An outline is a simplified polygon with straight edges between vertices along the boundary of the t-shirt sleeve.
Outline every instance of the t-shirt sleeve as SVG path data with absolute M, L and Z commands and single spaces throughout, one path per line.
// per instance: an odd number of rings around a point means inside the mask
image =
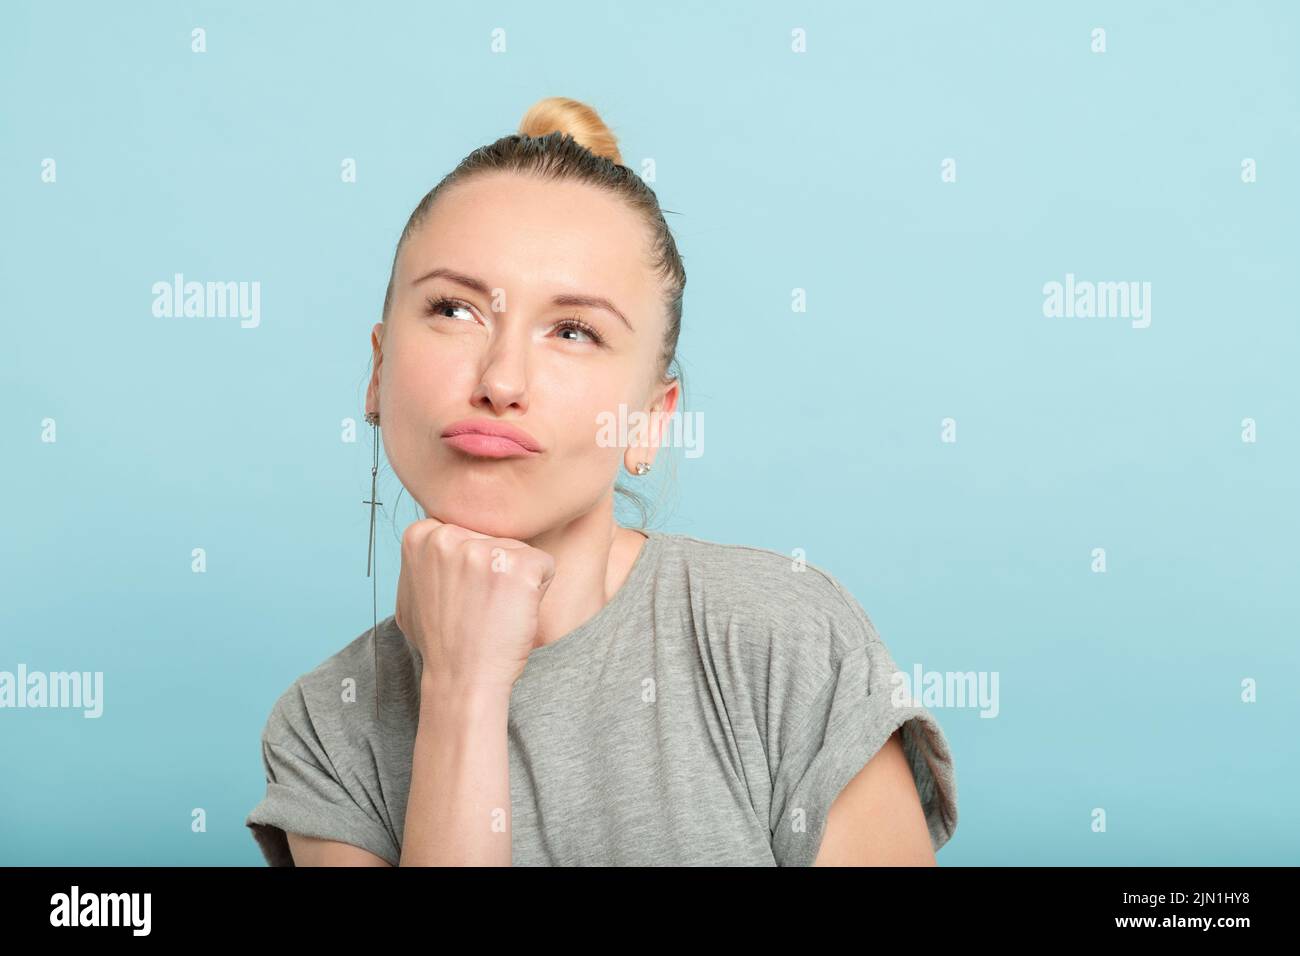
M 245 821 L 269 866 L 294 866 L 286 832 L 347 843 L 369 851 L 397 866 L 400 853 L 386 827 L 361 806 L 336 773 L 315 729 L 304 725 L 311 720 L 306 711 L 288 706 L 294 695 L 286 694 L 276 705 L 262 735 L 262 759 L 266 780 L 266 793 Z
M 957 793 L 953 757 L 936 717 L 907 698 L 907 689 L 893 678 L 898 669 L 887 647 L 880 639 L 865 612 L 851 595 L 840 589 L 847 605 L 838 616 L 840 627 L 853 635 L 851 644 L 805 710 L 800 712 L 794 730 L 784 736 L 773 780 L 771 819 L 773 853 L 779 866 L 810 866 L 818 854 L 829 809 L 842 790 L 900 727 L 903 748 L 912 772 L 935 852 L 951 838 L 957 823 Z

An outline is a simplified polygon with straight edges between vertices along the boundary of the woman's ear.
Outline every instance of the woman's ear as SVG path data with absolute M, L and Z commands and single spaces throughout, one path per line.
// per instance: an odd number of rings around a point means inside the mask
M 646 445 L 630 445 L 625 454 L 625 466 L 629 472 L 635 473 L 636 463 L 643 461 L 648 465 L 652 464 L 668 430 L 680 395 L 679 381 L 675 378 L 670 384 L 657 386 L 657 393 L 646 415 L 647 422 L 643 435 Z
M 657 406 L 662 409 L 662 414 L 665 419 L 671 418 L 675 411 L 680 395 L 680 382 L 675 377 L 670 384 L 663 387 L 663 391 Z
M 651 407 L 650 418 L 651 422 L 650 429 L 652 440 L 652 447 L 657 450 L 662 444 L 664 436 L 668 430 L 680 396 L 680 387 L 678 379 L 673 379 L 670 384 L 658 386 L 658 395 Z
M 366 412 L 379 411 L 379 393 L 380 371 L 383 356 L 382 351 L 383 338 L 386 327 L 385 323 L 381 322 L 375 324 L 372 329 L 371 337 L 373 364 L 372 373 L 366 395 Z

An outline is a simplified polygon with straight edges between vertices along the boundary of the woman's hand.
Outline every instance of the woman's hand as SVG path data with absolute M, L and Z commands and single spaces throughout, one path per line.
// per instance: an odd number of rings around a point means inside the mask
M 422 682 L 446 687 L 509 692 L 522 673 L 537 636 L 539 605 L 555 573 L 555 561 L 549 554 L 515 539 L 492 537 L 429 517 L 410 524 L 403 534 L 395 622 L 423 658 Z

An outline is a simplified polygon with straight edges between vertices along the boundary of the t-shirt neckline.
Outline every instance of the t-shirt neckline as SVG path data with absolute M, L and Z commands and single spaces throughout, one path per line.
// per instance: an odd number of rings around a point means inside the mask
M 523 675 L 535 674 L 581 652 L 591 636 L 606 627 L 638 599 L 651 579 L 663 541 L 664 532 L 642 528 L 634 529 L 647 537 L 622 584 L 612 597 L 589 619 L 559 638 L 530 652 Z

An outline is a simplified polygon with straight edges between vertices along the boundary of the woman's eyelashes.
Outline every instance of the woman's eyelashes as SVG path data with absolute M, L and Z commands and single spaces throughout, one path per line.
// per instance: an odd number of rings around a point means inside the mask
M 577 331 L 588 336 L 594 345 L 603 346 L 604 340 L 594 327 L 575 316 L 562 320 L 556 325 L 556 329 Z
M 577 316 L 571 316 L 559 321 L 553 328 L 560 331 L 575 331 L 588 337 L 591 344 L 604 347 L 606 341 L 594 327 Z M 452 316 L 441 314 L 449 310 L 459 309 L 472 313 L 472 307 L 458 300 L 446 297 L 427 297 L 424 315 L 431 318 L 452 318 Z M 474 321 L 472 314 L 468 321 Z M 581 341 L 583 340 L 566 339 L 570 341 Z
M 458 308 L 469 311 L 470 307 L 465 304 L 449 298 L 441 297 L 427 297 L 426 302 L 425 315 L 431 317 L 444 317 L 437 314 L 445 309 Z

